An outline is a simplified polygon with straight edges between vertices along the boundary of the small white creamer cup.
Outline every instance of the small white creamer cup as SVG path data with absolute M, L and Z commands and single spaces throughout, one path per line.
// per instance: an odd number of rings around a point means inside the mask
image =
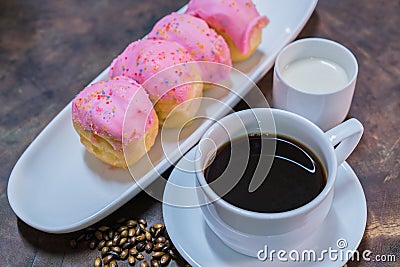
M 201 189 L 197 193 L 200 203 L 209 203 L 201 207 L 206 220 L 210 227 L 223 242 L 233 249 L 244 254 L 255 257 L 258 250 L 263 248 L 266 242 L 272 241 L 283 248 L 305 239 L 323 222 L 331 207 L 334 194 L 334 187 L 338 166 L 344 162 L 358 144 L 363 132 L 363 126 L 357 119 L 351 119 L 326 132 L 324 132 L 312 122 L 296 114 L 282 110 L 267 108 L 259 108 L 257 109 L 249 109 L 233 113 L 223 118 L 210 127 L 200 140 L 196 153 L 195 165 L 197 182 Z M 321 193 L 310 202 L 298 208 L 288 211 L 276 213 L 263 213 L 246 210 L 235 206 L 225 201 L 216 194 L 207 182 L 204 175 L 204 171 L 217 149 L 227 142 L 227 138 L 236 138 L 247 133 L 274 133 L 294 139 L 306 146 L 320 159 L 327 173 L 327 182 Z
M 348 113 L 350 108 L 356 83 L 358 72 L 358 64 L 356 58 L 347 48 L 340 44 L 330 40 L 319 38 L 304 38 L 289 44 L 280 51 L 275 62 L 273 82 L 272 103 L 273 107 L 293 112 L 302 116 L 308 119 L 317 125 L 323 130 L 327 130 L 337 125 L 343 121 Z M 306 92 L 288 84 L 283 76 L 283 71 L 285 67 L 294 62 L 301 59 L 312 57 L 326 59 L 332 61 L 342 67 L 347 75 L 348 81 L 346 85 L 332 92 Z M 319 78 L 315 76 L 315 79 Z

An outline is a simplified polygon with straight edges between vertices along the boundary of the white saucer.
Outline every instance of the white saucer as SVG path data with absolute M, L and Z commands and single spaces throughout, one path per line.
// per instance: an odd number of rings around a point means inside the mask
M 163 203 L 163 214 L 166 226 L 173 243 L 184 258 L 193 266 L 298 266 L 322 266 L 326 267 L 335 266 L 343 266 L 347 261 L 346 251 L 357 249 L 365 230 L 367 213 L 366 201 L 362 187 L 356 175 L 350 166 L 346 162 L 339 167 L 335 188 L 335 195 L 332 207 L 324 223 L 302 244 L 296 250 L 301 253 L 306 250 L 312 250 L 316 252 L 316 261 L 291 261 L 287 254 L 288 262 L 282 262 L 277 259 L 262 261 L 236 252 L 228 247 L 214 234 L 205 221 L 200 207 L 180 207 Z M 195 173 L 191 171 L 189 161 L 194 158 L 195 147 L 185 155 L 185 160 L 179 162 L 171 174 L 164 193 L 164 198 L 169 204 L 174 197 L 183 197 L 176 193 L 176 188 L 172 184 L 184 187 L 195 187 Z M 322 250 L 330 250 L 337 250 L 338 260 L 330 260 L 329 254 L 325 254 L 325 261 L 318 261 Z M 197 202 L 197 195 L 193 194 L 185 194 L 185 201 L 179 200 L 178 203 L 187 202 L 189 206 Z M 267 244 L 269 252 L 274 248 L 274 244 Z

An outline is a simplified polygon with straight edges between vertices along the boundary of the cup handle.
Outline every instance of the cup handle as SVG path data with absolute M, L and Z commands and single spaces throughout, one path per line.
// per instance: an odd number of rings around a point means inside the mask
M 360 140 L 364 130 L 363 125 L 356 119 L 352 118 L 342 123 L 326 132 L 325 135 L 333 146 L 338 145 L 335 150 L 337 161 L 338 166 L 342 164 L 352 152 L 355 148 Z

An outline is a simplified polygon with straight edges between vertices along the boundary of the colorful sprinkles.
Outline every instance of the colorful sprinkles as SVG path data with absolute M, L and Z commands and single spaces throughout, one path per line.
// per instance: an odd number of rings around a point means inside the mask
M 202 61 L 220 63 L 228 66 L 232 66 L 232 63 L 228 46 L 224 39 L 212 29 L 207 24 L 204 20 L 195 17 L 188 14 L 183 14 L 173 13 L 166 16 L 156 23 L 151 32 L 147 36 L 148 39 L 173 41 L 179 43 L 185 48 L 195 61 Z M 209 66 L 205 64 L 200 66 L 201 74 L 204 80 L 209 80 L 213 72 L 216 72 Z M 225 79 L 230 74 L 226 72 L 220 79 Z
M 141 137 L 153 122 L 155 116 L 152 104 L 143 88 L 137 82 L 125 77 L 118 77 L 108 81 L 103 81 L 89 85 L 76 96 L 72 103 L 72 111 L 73 120 L 81 125 L 85 130 L 98 135 L 102 135 L 112 137 L 117 140 L 122 141 L 123 124 L 126 116 L 134 116 L 137 122 L 133 123 L 131 133 L 125 133 L 133 139 Z
M 180 103 L 186 101 L 191 93 L 191 86 L 188 85 L 180 86 L 172 93 L 168 93 L 177 85 L 187 83 L 187 81 L 200 80 L 199 71 L 194 70 L 196 67 L 182 64 L 195 61 L 185 48 L 176 42 L 164 40 L 144 39 L 132 43 L 113 61 L 109 74 L 110 77 L 119 76 L 126 76 L 135 80 L 143 86 L 149 94 L 151 99 L 169 98 L 173 98 Z

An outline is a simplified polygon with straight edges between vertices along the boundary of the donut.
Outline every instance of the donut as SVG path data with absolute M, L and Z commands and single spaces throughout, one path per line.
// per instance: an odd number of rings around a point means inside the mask
M 175 41 L 183 46 L 189 53 L 195 61 L 202 62 L 202 61 L 222 64 L 225 66 L 222 66 L 215 64 L 200 63 L 199 66 L 203 80 L 207 82 L 214 83 L 228 78 L 230 73 L 230 68 L 232 65 L 229 48 L 224 38 L 209 27 L 207 23 L 203 20 L 187 14 L 179 14 L 175 12 L 162 18 L 155 24 L 152 30 L 146 37 L 149 39 Z
M 198 111 L 201 100 L 203 85 L 200 73 L 198 66 L 189 53 L 184 47 L 176 42 L 161 40 L 141 39 L 130 44 L 118 57 L 114 59 L 110 67 L 109 77 L 122 76 L 130 77 L 142 85 L 149 95 L 157 113 L 160 125 L 167 128 L 177 128 L 182 127 L 189 123 Z
M 261 16 L 252 2 L 248 0 L 191 0 L 188 4 L 186 13 L 200 18 L 204 20 L 220 34 L 224 37 L 230 49 L 230 53 L 233 61 L 241 61 L 246 59 L 256 50 L 262 39 L 262 29 L 268 25 L 269 21 L 266 16 Z
M 137 161 L 150 150 L 154 143 L 158 132 L 158 120 L 153 105 L 144 89 L 135 81 L 126 77 L 116 77 L 111 80 L 98 82 L 90 85 L 83 89 L 72 101 L 72 119 L 73 125 L 80 137 L 80 141 L 86 148 L 91 153 L 104 162 L 116 167 L 127 167 L 133 164 Z

